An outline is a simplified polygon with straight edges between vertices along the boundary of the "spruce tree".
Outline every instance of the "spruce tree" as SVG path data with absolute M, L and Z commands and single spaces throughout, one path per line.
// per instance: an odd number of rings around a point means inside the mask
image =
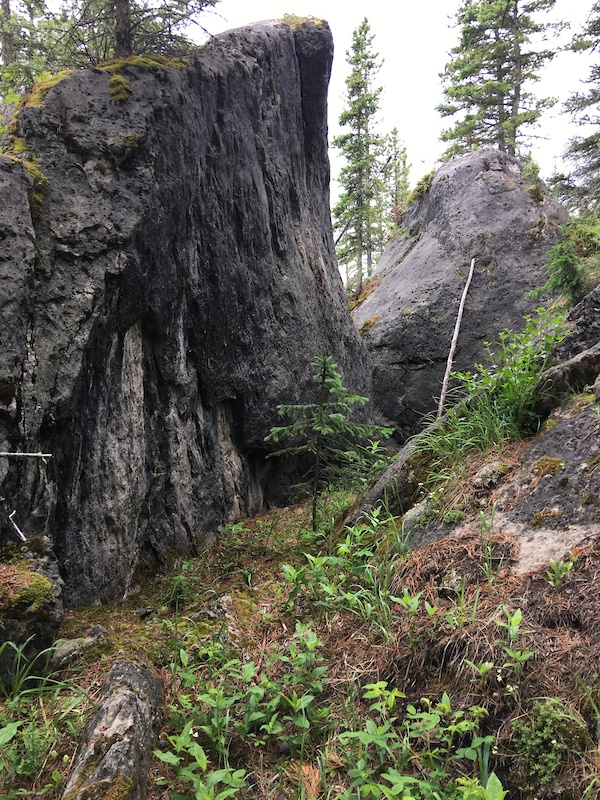
M 50 11 L 43 0 L 0 0 L 0 101 L 12 102 L 39 77 L 46 72 L 94 65 L 110 59 L 145 54 L 175 55 L 194 47 L 186 32 L 202 11 L 217 4 L 218 0 L 160 0 L 154 5 L 141 0 L 64 0 L 57 10 Z
M 272 427 L 264 441 L 278 443 L 284 440 L 291 440 L 291 445 L 274 452 L 272 456 L 288 455 L 307 456 L 311 459 L 310 474 L 310 486 L 312 501 L 312 529 L 316 531 L 318 498 L 327 486 L 351 474 L 355 475 L 370 467 L 374 456 L 381 460 L 376 447 L 369 449 L 360 444 L 371 437 L 388 438 L 393 429 L 357 422 L 351 419 L 354 406 L 367 403 L 369 398 L 351 394 L 343 384 L 338 368 L 329 355 L 325 353 L 320 357 L 315 358 L 311 365 L 316 371 L 312 377 L 316 385 L 314 402 L 305 404 L 281 405 L 278 409 L 279 415 L 296 418 L 289 425 Z
M 555 102 L 552 98 L 536 99 L 527 87 L 538 80 L 541 67 L 555 55 L 555 50 L 532 46 L 533 37 L 539 39 L 558 26 L 542 22 L 539 16 L 555 6 L 555 0 L 464 0 L 456 16 L 456 23 L 460 30 L 460 42 L 451 52 L 452 56 L 442 75 L 446 102 L 437 107 L 442 117 L 458 117 L 453 126 L 442 133 L 441 140 L 452 143 L 445 153 L 446 157 L 463 154 L 481 146 L 492 146 L 515 156 L 522 135 L 521 129 L 534 125 L 543 111 Z
M 0 101 L 11 103 L 16 101 L 21 92 L 45 71 L 52 68 L 51 60 L 48 55 L 54 44 L 54 38 L 49 26 L 49 13 L 43 0 L 1 0 L 0 9 Z
M 558 175 L 552 181 L 559 197 L 575 210 L 585 215 L 598 215 L 600 211 L 600 65 L 598 58 L 600 47 L 600 2 L 596 0 L 593 4 L 586 24 L 582 32 L 576 35 L 571 46 L 574 51 L 593 53 L 596 62 L 592 65 L 586 82 L 588 87 L 587 91 L 573 94 L 566 103 L 566 109 L 581 126 L 592 126 L 586 135 L 572 138 L 564 155 L 575 166 L 570 176 Z
M 219 0 L 160 0 L 154 4 L 138 0 L 63 0 L 62 10 L 63 28 L 63 52 L 59 60 L 61 68 L 100 63 L 109 59 L 126 57 L 132 55 L 155 54 L 170 56 L 187 52 L 194 45 L 185 33 L 190 25 L 197 22 L 202 11 L 215 5 Z
M 410 167 L 408 160 L 406 147 L 400 139 L 398 130 L 395 128 L 386 136 L 383 150 L 382 171 L 382 205 L 385 223 L 384 230 L 385 238 L 382 245 L 385 245 L 394 229 L 399 225 L 406 206 L 409 193 L 409 177 Z
M 371 275 L 376 254 L 376 245 L 381 218 L 381 210 L 379 206 L 379 169 L 378 158 L 383 141 L 376 131 L 376 117 L 378 112 L 381 89 L 374 86 L 374 79 L 379 69 L 378 54 L 373 51 L 373 37 L 366 17 L 353 34 L 352 45 L 346 56 L 352 71 L 346 80 L 347 94 L 347 105 L 340 117 L 340 126 L 349 128 L 348 132 L 334 138 L 333 145 L 341 150 L 346 162 L 340 171 L 341 197 L 333 210 L 334 226 L 338 233 L 336 248 L 339 264 L 346 265 L 347 275 L 354 283 L 356 297 L 361 293 L 364 274 Z

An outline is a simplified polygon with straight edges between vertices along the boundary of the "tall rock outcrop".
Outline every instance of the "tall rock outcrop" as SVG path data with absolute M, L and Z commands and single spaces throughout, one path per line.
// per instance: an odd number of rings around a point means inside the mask
M 536 302 L 526 298 L 526 294 L 545 280 L 540 268 L 546 263 L 549 248 L 561 238 L 560 224 L 568 221 L 567 211 L 549 196 L 542 183 L 525 179 L 519 161 L 496 150 L 481 150 L 444 165 L 404 216 L 402 233 L 392 241 L 381 258 L 374 275 L 376 288 L 355 311 L 355 320 L 361 328 L 373 363 L 374 399 L 379 408 L 407 436 L 425 413 L 433 411 L 439 396 L 460 301 L 472 258 L 476 257 L 475 271 L 466 303 L 453 369 L 464 370 L 485 358 L 484 341 L 494 341 L 498 332 L 506 328 L 520 330 L 525 315 L 535 310 Z
M 260 508 L 276 480 L 262 440 L 275 420 L 277 403 L 306 401 L 312 359 L 327 347 L 353 391 L 368 393 L 365 352 L 351 321 L 335 261 L 329 220 L 326 98 L 333 44 L 327 24 L 308 22 L 294 28 L 282 23 L 264 23 L 223 34 L 204 47 L 186 64 L 170 65 L 142 58 L 104 69 L 81 70 L 35 92 L 20 109 L 11 129 L 13 153 L 25 162 L 29 176 L 15 158 L 0 157 L 0 300 L 2 327 L 0 358 L 0 450 L 52 452 L 52 459 L 0 459 L 3 539 L 10 539 L 9 512 L 26 535 L 48 533 L 58 556 L 68 603 L 95 603 L 120 599 L 146 571 L 192 550 L 221 523 Z

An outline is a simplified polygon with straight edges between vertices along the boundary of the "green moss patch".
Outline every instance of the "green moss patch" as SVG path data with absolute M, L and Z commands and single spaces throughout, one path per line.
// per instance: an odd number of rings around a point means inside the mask
M 43 208 L 49 184 L 48 179 L 41 168 L 38 162 L 33 158 L 20 157 L 9 152 L 4 154 L 14 162 L 22 165 L 33 184 L 31 188 L 28 192 L 28 197 L 31 209 L 32 215 L 38 218 L 43 218 Z
M 133 782 L 130 777 L 118 774 L 113 779 L 95 782 L 87 785 L 82 781 L 83 785 L 77 784 L 71 792 L 65 796 L 65 800 L 78 797 L 84 797 L 88 800 L 123 800 L 130 797 L 133 787 Z
M 71 74 L 71 70 L 64 70 L 55 74 L 45 78 L 35 83 L 32 89 L 23 99 L 23 105 L 27 107 L 39 107 L 43 106 L 45 97 L 49 90 Z
M 0 564 L 0 613 L 10 614 L 19 613 L 36 613 L 42 610 L 52 599 L 52 586 L 49 580 L 37 572 L 33 572 L 13 564 Z
M 407 206 L 415 204 L 420 198 L 422 196 L 428 193 L 437 172 L 436 169 L 423 176 L 423 177 L 416 185 L 407 198 Z
M 168 58 L 164 56 L 156 55 L 149 56 L 130 56 L 126 58 L 111 60 L 99 66 L 98 69 L 112 74 L 118 74 L 131 67 L 135 67 L 149 71 L 154 71 L 168 67 L 181 70 L 190 68 L 191 64 L 189 59 L 181 58 Z
M 124 103 L 128 101 L 133 93 L 133 90 L 128 81 L 122 75 L 116 74 L 112 74 L 108 81 L 108 85 L 113 103 L 118 104 Z
M 537 476 L 542 477 L 546 475 L 556 474 L 564 468 L 565 464 L 564 460 L 547 456 L 542 456 L 532 467 L 532 472 Z
M 564 516 L 564 511 L 557 507 L 553 508 L 545 508 L 535 513 L 531 519 L 530 524 L 535 527 L 542 527 L 551 521 Z
M 360 327 L 359 331 L 361 338 L 367 335 L 379 317 L 379 315 L 375 315 L 365 320 L 364 320 Z
M 313 23 L 317 28 L 322 29 L 323 27 L 323 20 L 310 16 L 301 16 L 293 14 L 285 14 L 279 21 L 289 25 L 294 30 L 298 27 L 307 23 Z

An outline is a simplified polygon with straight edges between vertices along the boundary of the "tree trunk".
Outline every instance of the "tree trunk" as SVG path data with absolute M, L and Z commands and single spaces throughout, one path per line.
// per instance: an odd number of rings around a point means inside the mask
M 507 152 L 506 137 L 506 122 L 505 95 L 498 93 L 497 102 L 497 144 L 500 151 Z M 496 72 L 496 80 L 499 87 L 503 81 L 503 61 L 497 56 L 495 68 Z M 502 38 L 501 26 L 494 31 L 494 35 L 497 49 L 498 43 Z
M 356 257 L 357 267 L 357 281 L 353 299 L 358 300 L 363 288 L 363 265 L 362 267 L 363 257 L 362 234 L 361 232 L 359 235 L 359 240 L 357 244 L 357 253 Z
M 2 65 L 6 66 L 14 62 L 15 56 L 14 38 L 9 26 L 10 26 L 11 9 L 10 8 L 10 0 L 1 0 L 0 36 L 0 44 L 2 60 Z
M 511 20 L 513 37 L 512 58 L 513 63 L 512 70 L 512 80 L 513 92 L 507 138 L 507 151 L 511 156 L 516 156 L 516 136 L 518 124 L 517 122 L 520 110 L 523 79 L 521 45 L 519 39 L 519 32 L 518 3 L 515 1 Z
M 113 8 L 115 19 L 115 57 L 120 58 L 132 55 L 132 34 L 131 13 L 130 0 L 113 0 Z

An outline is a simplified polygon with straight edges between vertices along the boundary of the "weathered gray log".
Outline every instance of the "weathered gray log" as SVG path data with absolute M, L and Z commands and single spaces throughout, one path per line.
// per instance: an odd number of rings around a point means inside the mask
M 86 733 L 85 739 L 77 758 L 74 769 L 63 794 L 63 800 L 99 800 L 103 798 L 117 798 L 121 800 L 144 800 L 147 794 L 148 773 L 152 749 L 157 739 L 162 720 L 161 710 L 162 688 L 159 680 L 148 668 L 124 660 L 116 664 L 109 673 L 104 684 L 100 706 Z
M 384 504 L 394 513 L 405 513 L 412 504 L 417 494 L 419 486 L 413 457 L 423 436 L 429 434 L 433 427 L 443 421 L 443 417 L 439 421 L 428 426 L 408 442 L 400 452 L 397 459 L 366 492 L 360 504 L 353 512 L 351 519 L 355 520 L 379 505 Z M 542 375 L 538 385 L 539 399 L 535 407 L 535 413 L 542 419 L 546 419 L 559 404 L 567 393 L 580 390 L 595 383 L 600 373 L 600 341 L 598 343 L 563 362 L 546 370 Z

